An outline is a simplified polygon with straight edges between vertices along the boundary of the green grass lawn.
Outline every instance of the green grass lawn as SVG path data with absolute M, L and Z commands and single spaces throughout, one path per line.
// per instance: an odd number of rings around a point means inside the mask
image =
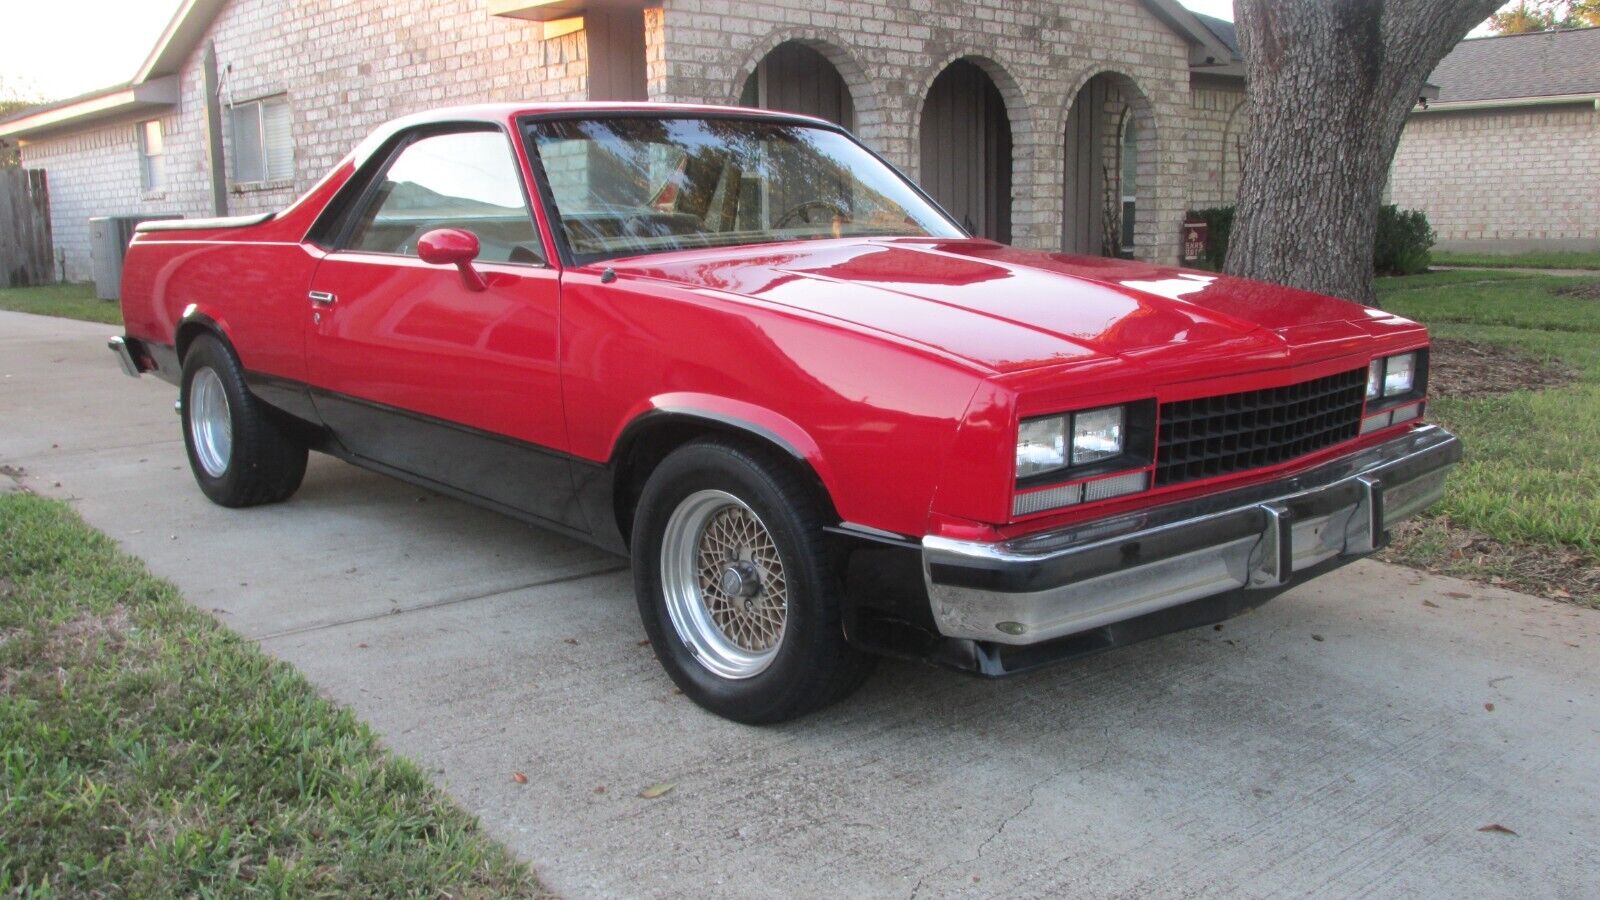
M 1521 274 L 1449 272 L 1379 281 L 1380 299 L 1385 308 L 1427 323 L 1436 338 L 1456 338 L 1505 345 L 1540 360 L 1557 360 L 1578 371 L 1578 382 L 1562 388 L 1464 400 L 1439 399 L 1430 406 L 1429 416 L 1459 434 L 1466 445 L 1467 459 L 1451 478 L 1448 494 L 1435 517 L 1533 553 L 1575 553 L 1600 567 L 1600 366 L 1600 301 L 1556 296 L 1555 288 L 1590 280 Z M 1399 549 L 1402 557 L 1449 571 L 1473 574 L 1450 558 L 1451 547 L 1435 533 L 1432 540 Z M 1600 595 L 1579 598 L 1600 606 Z
M 1600 252 L 1554 252 L 1505 255 L 1474 253 L 1454 253 L 1435 251 L 1431 253 L 1432 263 L 1440 265 L 1471 266 L 1497 268 L 1589 269 L 1600 269 Z
M 22 288 L 0 288 L 0 310 L 4 310 L 55 316 L 118 325 L 122 323 L 120 305 L 114 301 L 102 301 L 95 298 L 92 285 L 80 284 L 64 284 Z
M 183 601 L 173 586 L 152 576 L 62 503 L 16 493 L 0 495 L 0 895 L 43 896 L 538 896 L 538 882 L 411 764 L 390 755 L 352 714 L 324 699 L 291 666 L 277 662 Z

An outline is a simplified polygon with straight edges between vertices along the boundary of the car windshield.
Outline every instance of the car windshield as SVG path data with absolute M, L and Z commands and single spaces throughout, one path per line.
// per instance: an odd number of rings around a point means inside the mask
M 842 133 L 830 129 L 780 121 L 723 117 L 644 117 L 631 115 L 580 119 L 530 120 L 526 127 L 553 196 L 555 221 L 579 265 L 607 258 L 695 248 L 858 236 L 960 236 L 961 231 L 892 169 Z

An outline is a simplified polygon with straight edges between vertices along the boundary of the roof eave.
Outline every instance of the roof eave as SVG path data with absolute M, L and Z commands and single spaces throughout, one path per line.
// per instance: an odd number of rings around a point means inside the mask
M 31 115 L 24 114 L 0 124 L 0 138 L 19 139 L 32 139 L 62 130 L 79 129 L 92 124 L 140 115 L 158 115 L 174 108 L 178 100 L 178 77 L 172 75 L 94 95 L 70 104 L 47 109 Z
M 1233 61 L 1233 52 L 1191 12 L 1175 0 L 1142 0 L 1143 4 L 1159 19 L 1170 27 L 1190 45 L 1190 64 L 1198 66 L 1205 66 Z
M 156 44 L 131 81 L 136 84 L 155 78 L 177 73 L 198 45 L 227 0 L 184 0 L 172 17 Z
M 1202 75 L 1241 80 L 1246 79 L 1246 70 L 1243 62 L 1232 62 L 1225 64 L 1190 65 L 1191 76 Z
M 658 4 L 659 0 L 653 3 L 648 0 L 488 0 L 489 15 L 539 22 L 550 22 L 581 17 L 590 11 L 605 10 L 632 11 L 642 10 L 648 6 Z

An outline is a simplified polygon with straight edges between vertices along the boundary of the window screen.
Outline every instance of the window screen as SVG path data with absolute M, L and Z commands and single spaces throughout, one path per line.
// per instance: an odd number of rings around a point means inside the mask
M 262 103 L 262 129 L 266 167 L 266 180 L 271 181 L 293 178 L 294 160 L 294 148 L 292 140 L 290 107 L 286 99 L 281 98 Z
M 259 103 L 249 103 L 232 107 L 230 111 L 232 146 L 232 174 L 234 182 L 247 183 L 265 181 L 265 174 L 261 140 Z
M 232 176 L 235 183 L 259 183 L 292 179 L 294 172 L 294 149 L 291 128 L 291 110 L 286 97 L 277 97 L 234 105 L 229 112 L 232 143 Z

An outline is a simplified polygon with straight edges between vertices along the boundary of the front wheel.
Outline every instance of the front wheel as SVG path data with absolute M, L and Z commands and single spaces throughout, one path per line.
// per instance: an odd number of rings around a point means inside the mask
M 837 583 L 814 494 L 797 472 L 762 453 L 719 441 L 688 444 L 664 459 L 647 482 L 636 513 L 632 542 L 636 591 L 642 619 L 657 656 L 675 683 L 695 702 L 721 716 L 753 725 L 793 719 L 853 692 L 870 671 L 871 658 L 849 646 L 844 637 L 837 598 Z
M 184 357 L 180 394 L 185 443 L 192 471 L 201 490 L 214 502 L 225 507 L 242 507 L 284 501 L 298 489 L 307 465 L 308 449 L 286 432 L 265 405 L 247 390 L 242 368 L 227 345 L 209 335 L 197 338 Z

